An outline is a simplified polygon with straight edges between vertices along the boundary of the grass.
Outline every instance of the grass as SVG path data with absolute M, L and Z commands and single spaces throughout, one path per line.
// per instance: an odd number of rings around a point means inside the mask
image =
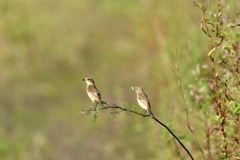
M 196 8 L 190 1 L 158 1 L 154 2 L 146 1 L 81 1 L 46 1 L 14 0 L 10 1 L 2 0 L 0 4 L 0 41 L 1 45 L 0 70 L 1 74 L 0 78 L 2 94 L 0 94 L 0 121 L 2 125 L 0 129 L 0 156 L 5 160 L 20 159 L 50 159 L 114 159 L 165 159 L 186 159 L 187 155 L 174 142 L 171 136 L 162 129 L 157 127 L 155 123 L 139 117 L 125 114 L 113 115 L 108 112 L 101 112 L 97 121 L 93 121 L 93 117 L 87 117 L 78 113 L 82 109 L 88 109 L 91 103 L 85 92 L 85 84 L 81 79 L 88 76 L 93 77 L 104 99 L 111 103 L 115 102 L 122 106 L 122 97 L 130 102 L 133 108 L 140 109 L 137 104 L 135 94 L 129 87 L 134 86 L 142 86 L 147 93 L 151 102 L 154 115 L 174 130 L 196 159 L 202 159 L 202 156 L 191 133 L 188 129 L 181 94 L 174 71 L 178 51 L 178 60 L 179 72 L 187 99 L 190 122 L 201 146 L 205 146 L 203 128 L 205 127 L 202 121 L 204 119 L 203 106 L 209 105 L 208 97 L 201 104 L 195 104 L 188 91 L 189 83 L 197 92 L 199 88 L 208 88 L 207 83 L 198 80 L 203 77 L 211 74 L 211 69 L 202 69 L 203 64 L 211 65 L 208 56 L 210 40 L 203 34 L 199 25 L 202 19 L 201 11 Z M 239 7 L 235 0 L 231 2 L 225 2 L 229 9 L 223 12 L 233 17 Z M 196 69 L 199 65 L 201 69 L 201 74 L 192 74 Z M 215 11 L 216 7 L 210 5 L 209 11 Z M 231 92 L 235 92 L 234 87 Z

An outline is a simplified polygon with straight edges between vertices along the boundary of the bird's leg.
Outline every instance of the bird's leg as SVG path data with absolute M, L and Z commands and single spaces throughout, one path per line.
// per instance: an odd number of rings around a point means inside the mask
M 98 103 L 97 101 L 96 104 L 94 108 L 94 110 L 96 110 Z
M 148 112 L 149 111 L 145 110 L 144 114 L 148 114 Z
M 137 112 L 141 113 L 143 110 L 143 108 L 142 108 Z
M 143 112 L 143 114 L 147 114 L 148 112 L 147 110 L 143 109 L 142 107 L 141 110 L 139 111 L 139 113 L 142 113 Z M 143 111 L 144 111 L 144 112 Z
M 93 100 L 92 104 L 89 109 L 88 112 L 89 114 L 92 110 L 92 107 L 94 103 L 94 102 Z

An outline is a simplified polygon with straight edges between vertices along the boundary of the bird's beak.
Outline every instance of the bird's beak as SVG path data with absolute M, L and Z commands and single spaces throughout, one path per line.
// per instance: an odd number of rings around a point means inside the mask
M 135 91 L 135 87 L 132 86 L 131 88 L 134 92 Z
M 85 79 L 81 79 L 84 81 L 85 81 Z

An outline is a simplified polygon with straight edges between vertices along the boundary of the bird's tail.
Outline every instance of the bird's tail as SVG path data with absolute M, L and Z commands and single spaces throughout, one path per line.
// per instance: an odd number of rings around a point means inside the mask
M 103 104 L 107 104 L 107 102 L 101 99 L 99 99 L 100 103 Z
M 154 116 L 150 109 L 148 109 L 148 112 L 151 117 L 153 117 Z

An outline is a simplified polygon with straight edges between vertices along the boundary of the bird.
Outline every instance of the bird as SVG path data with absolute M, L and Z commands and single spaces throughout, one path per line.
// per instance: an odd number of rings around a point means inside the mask
M 96 87 L 94 80 L 91 78 L 90 78 L 86 77 L 88 78 L 83 78 L 83 82 L 84 80 L 87 84 L 86 89 L 86 91 L 93 104 L 96 100 L 97 104 L 99 102 L 102 104 L 108 104 L 103 100 L 101 99 L 101 95 L 99 91 Z
M 132 89 L 136 91 L 137 95 L 137 101 L 141 108 L 142 108 L 148 111 L 149 115 L 152 117 L 153 117 L 153 113 L 151 112 L 151 108 L 150 103 L 148 97 L 144 91 L 143 91 L 142 87 L 132 87 Z

